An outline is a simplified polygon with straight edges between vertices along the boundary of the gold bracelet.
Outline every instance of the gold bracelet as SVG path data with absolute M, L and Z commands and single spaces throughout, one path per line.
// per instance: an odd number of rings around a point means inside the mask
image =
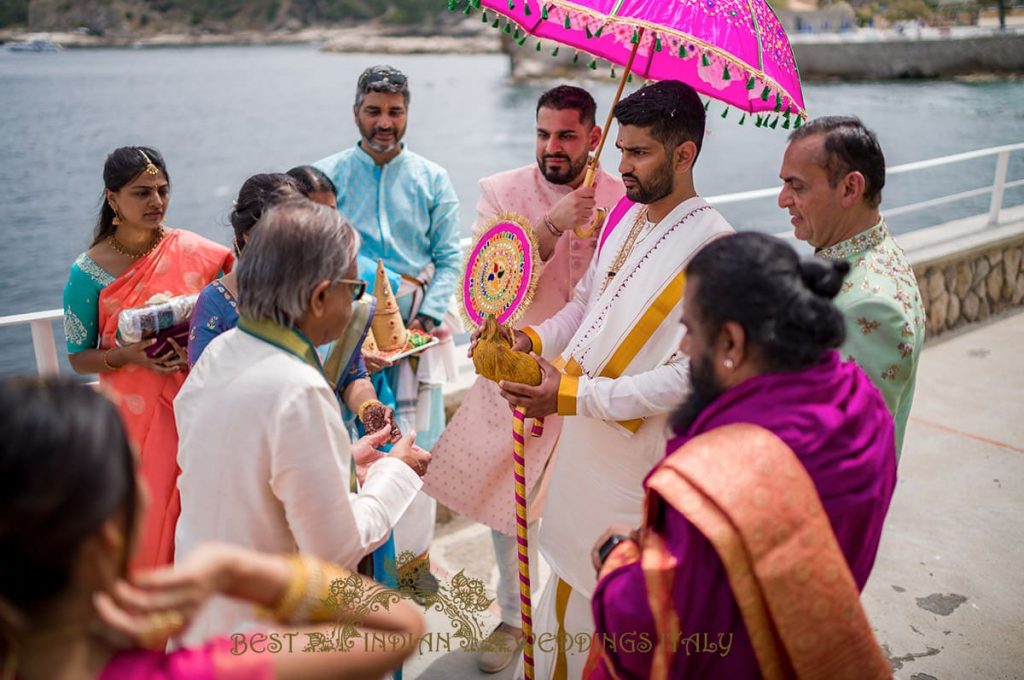
M 271 618 L 283 623 L 288 622 L 293 616 L 307 588 L 308 576 L 306 559 L 300 555 L 293 555 L 288 558 L 291 575 L 290 580 L 283 595 L 276 605 L 267 612 Z
M 384 406 L 383 403 L 376 399 L 368 399 L 361 404 L 357 409 L 357 413 L 359 420 L 365 422 L 364 416 L 366 409 L 367 409 L 373 406 Z
M 103 352 L 103 362 L 106 367 L 109 371 L 114 371 L 119 370 L 123 366 L 115 366 L 110 363 L 108 357 L 109 353 L 113 351 L 116 348 L 110 348 Z

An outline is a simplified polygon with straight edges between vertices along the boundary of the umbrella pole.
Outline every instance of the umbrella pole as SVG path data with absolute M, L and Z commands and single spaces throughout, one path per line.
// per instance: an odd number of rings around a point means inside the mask
M 614 110 L 620 99 L 629 76 L 631 72 L 633 63 L 644 34 L 644 28 L 639 28 L 637 42 L 633 45 L 632 50 L 626 64 L 616 92 L 609 108 L 608 115 L 596 151 L 589 161 L 584 181 L 585 186 L 592 186 L 595 180 L 598 160 L 603 150 L 614 116 Z
M 632 66 L 644 34 L 644 28 L 639 28 L 638 37 L 632 48 L 613 100 L 610 105 L 605 125 L 602 129 L 600 139 L 595 152 L 588 161 L 586 172 L 582 186 L 592 187 L 596 179 L 596 173 L 598 162 L 609 133 L 614 116 L 614 110 L 620 99 L 625 86 L 631 72 Z M 582 239 L 591 238 L 604 220 L 607 211 L 603 208 L 597 208 L 591 223 L 588 227 L 577 227 L 574 231 L 575 235 Z

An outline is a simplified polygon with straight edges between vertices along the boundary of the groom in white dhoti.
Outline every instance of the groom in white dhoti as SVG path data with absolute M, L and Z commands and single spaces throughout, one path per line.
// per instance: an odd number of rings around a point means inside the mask
M 620 102 L 614 112 L 620 128 L 616 144 L 622 154 L 619 167 L 631 206 L 613 209 L 588 271 L 576 287 L 574 298 L 562 311 L 540 325 L 515 331 L 515 348 L 539 354 L 544 377 L 539 387 L 501 382 L 502 394 L 511 405 L 525 407 L 527 418 L 557 413 L 566 417 L 557 451 L 547 505 L 540 532 L 540 550 L 554 572 L 534 610 L 536 678 L 581 678 L 593 629 L 590 600 L 596 582 L 589 549 L 609 524 L 641 522 L 644 477 L 664 453 L 667 414 L 686 396 L 688 363 L 678 350 L 684 328 L 679 323 L 685 282 L 683 268 L 698 250 L 714 239 L 734 231 L 722 216 L 695 193 L 692 171 L 704 138 L 705 111 L 694 89 L 678 81 L 663 81 L 640 90 Z

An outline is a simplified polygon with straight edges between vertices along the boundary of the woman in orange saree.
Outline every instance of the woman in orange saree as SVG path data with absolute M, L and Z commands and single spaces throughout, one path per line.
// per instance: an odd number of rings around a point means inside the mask
M 116 338 L 119 314 L 122 310 L 146 306 L 156 295 L 177 296 L 198 293 L 205 285 L 230 268 L 233 260 L 230 250 L 190 232 L 163 226 L 169 195 L 169 180 L 162 156 L 156 150 L 145 147 L 121 147 L 109 155 L 104 168 L 104 199 L 92 247 L 74 262 L 64 294 L 65 325 L 70 363 L 77 373 L 99 373 L 100 384 L 111 389 L 116 398 L 129 435 L 140 451 L 140 468 L 151 498 L 150 509 L 141 532 L 141 543 L 132 563 L 134 567 L 151 567 L 173 561 L 174 528 L 179 511 L 176 458 L 178 441 L 172 403 L 185 378 L 187 367 L 185 350 L 172 340 L 168 350 L 152 358 L 145 352 L 156 340 L 150 339 L 119 347 Z

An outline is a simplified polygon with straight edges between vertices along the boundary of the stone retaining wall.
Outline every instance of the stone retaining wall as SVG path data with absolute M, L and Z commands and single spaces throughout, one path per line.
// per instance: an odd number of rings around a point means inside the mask
M 927 339 L 934 339 L 947 331 L 989 318 L 991 315 L 1021 304 L 1024 299 L 1024 267 L 1021 260 L 1024 255 L 1024 234 L 975 250 L 954 254 L 938 260 L 916 263 L 914 267 L 927 317 Z

